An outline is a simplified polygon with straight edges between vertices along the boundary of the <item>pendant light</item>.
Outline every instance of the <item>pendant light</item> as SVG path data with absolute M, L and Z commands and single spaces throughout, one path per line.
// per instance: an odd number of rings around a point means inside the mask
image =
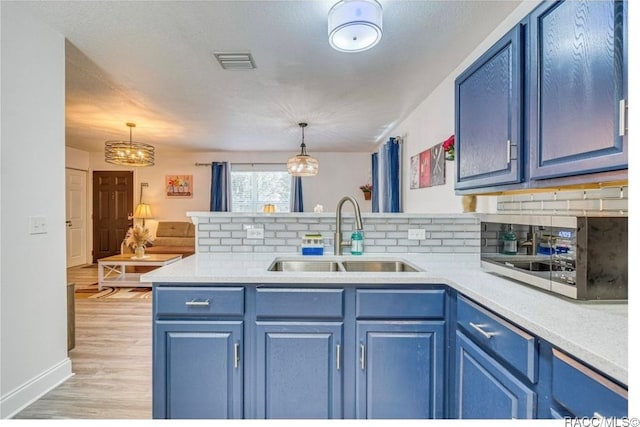
M 348 52 L 352 53 L 365 51 L 375 46 L 382 39 L 382 21 L 383 13 L 381 4 L 375 0 L 341 0 L 332 7 L 328 14 L 328 32 L 330 45 L 335 49 L 342 52 Z
M 130 129 L 130 137 L 129 141 L 115 140 L 110 140 L 105 142 L 105 162 L 123 166 L 133 166 L 137 167 L 154 166 L 154 162 L 155 148 L 148 144 L 137 142 L 132 140 L 132 128 L 136 126 L 135 123 L 125 123 Z
M 318 160 L 308 155 L 306 151 L 306 146 L 304 142 L 304 129 L 307 125 L 307 123 L 298 123 L 302 130 L 302 134 L 301 153 L 291 158 L 287 161 L 287 172 L 293 176 L 314 176 L 318 174 L 319 164 Z

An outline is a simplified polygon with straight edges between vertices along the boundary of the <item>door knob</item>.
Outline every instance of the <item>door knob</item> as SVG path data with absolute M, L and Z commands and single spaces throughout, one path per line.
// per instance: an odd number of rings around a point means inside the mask
M 70 227 L 72 226 L 72 222 L 70 220 L 68 220 L 66 221 L 65 222 L 68 227 Z

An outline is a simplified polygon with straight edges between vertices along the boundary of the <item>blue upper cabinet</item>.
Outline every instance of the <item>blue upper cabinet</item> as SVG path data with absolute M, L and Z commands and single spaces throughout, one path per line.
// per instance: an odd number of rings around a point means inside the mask
M 455 80 L 456 126 L 456 136 L 455 147 L 457 167 L 456 190 L 468 189 L 516 183 L 522 182 L 522 106 L 523 26 L 517 25 Z
M 580 1 L 545 2 L 530 14 L 531 39 L 529 89 L 529 137 L 530 179 L 551 178 L 628 168 L 628 147 L 625 128 L 627 87 L 626 70 L 627 53 L 626 38 L 626 1 Z

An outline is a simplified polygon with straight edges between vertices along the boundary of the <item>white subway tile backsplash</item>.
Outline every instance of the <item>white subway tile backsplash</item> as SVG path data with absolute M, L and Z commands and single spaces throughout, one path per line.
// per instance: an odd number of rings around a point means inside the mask
M 299 253 L 303 236 L 309 231 L 322 232 L 326 254 L 333 253 L 333 236 L 335 225 L 335 216 L 331 214 L 240 214 L 235 217 L 232 213 L 200 217 L 198 221 L 197 249 L 199 253 L 216 252 L 246 252 Z M 364 225 L 365 253 L 398 253 L 415 252 L 426 253 L 436 251 L 442 253 L 453 252 L 455 248 L 463 247 L 472 252 L 479 252 L 479 220 L 476 216 L 460 215 L 380 214 L 365 214 L 363 219 Z M 264 230 L 265 239 L 246 239 L 245 226 L 260 223 Z M 343 237 L 348 240 L 355 224 L 353 214 L 347 213 L 343 219 Z M 426 230 L 425 240 L 407 240 L 407 230 L 418 228 Z M 344 251 L 347 255 L 350 249 L 346 247 Z
M 569 206 L 569 210 L 578 211 L 582 210 L 583 211 L 596 211 L 600 210 L 600 205 L 601 201 L 597 199 L 588 200 L 587 199 L 583 200 L 568 200 Z
M 228 224 L 221 224 L 220 226 L 221 230 L 243 230 L 243 228 L 242 224 L 238 223 L 234 223 L 230 224 L 226 223 Z
M 586 215 L 593 214 L 628 215 L 628 185 L 604 187 L 597 189 L 552 191 L 546 192 L 539 192 L 528 194 L 498 196 L 497 205 L 499 213 L 544 215 Z
M 308 231 L 309 229 L 308 224 L 302 224 L 298 223 L 292 224 L 294 223 L 290 224 L 287 224 L 286 227 L 287 230 L 291 230 L 298 231 L 303 230 Z
M 229 231 L 211 231 L 213 232 L 209 232 L 209 237 L 214 238 L 230 238 L 231 236 L 231 232 Z
M 211 224 L 207 223 L 205 224 L 199 224 L 198 226 L 198 230 L 201 231 L 209 231 L 220 230 L 220 224 Z
M 554 201 L 543 201 L 540 209 L 548 210 L 552 210 L 565 211 L 568 209 L 568 201 L 564 200 L 556 200 Z
M 242 245 L 243 241 L 243 239 L 225 238 L 223 239 L 221 239 L 221 245 L 230 245 L 228 246 L 235 245 Z
M 620 199 L 622 191 L 621 192 L 621 187 L 617 186 L 619 187 L 607 187 L 600 189 L 600 194 L 602 199 Z
M 627 211 L 628 207 L 627 206 L 627 200 L 617 199 L 603 199 L 601 202 L 602 206 L 602 210 L 607 211 Z
M 574 191 L 570 191 L 556 192 L 556 200 L 581 200 L 585 199 L 585 191 L 583 190 L 578 190 Z
M 543 203 L 553 203 L 550 201 L 546 202 L 538 201 L 529 201 L 527 202 L 521 202 L 520 207 L 521 210 L 530 210 L 528 211 L 540 210 L 542 209 Z
M 431 233 L 431 238 L 436 239 L 448 239 L 453 238 L 453 233 L 451 232 L 446 232 L 442 231 L 444 232 L 435 232 Z

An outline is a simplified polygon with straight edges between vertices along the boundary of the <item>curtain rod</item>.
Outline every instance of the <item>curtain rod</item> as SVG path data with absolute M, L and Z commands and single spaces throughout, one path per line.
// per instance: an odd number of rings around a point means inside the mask
M 275 165 L 280 166 L 286 163 L 273 163 L 265 162 L 267 163 L 247 162 L 229 162 L 230 164 L 235 165 L 252 165 L 250 166 L 259 165 Z M 207 163 L 201 163 L 197 162 L 196 161 L 195 166 L 211 166 L 211 162 Z

